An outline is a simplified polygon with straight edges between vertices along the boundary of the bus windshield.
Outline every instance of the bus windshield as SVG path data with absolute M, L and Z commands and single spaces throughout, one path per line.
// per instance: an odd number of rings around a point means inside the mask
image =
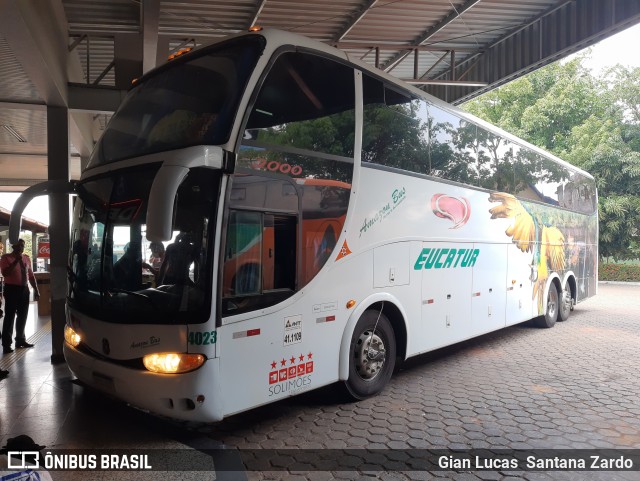
M 74 209 L 69 266 L 69 304 L 89 316 L 105 321 L 127 323 L 173 323 L 206 321 L 209 317 L 211 301 L 211 260 L 208 246 L 217 202 L 220 174 L 214 170 L 203 168 L 192 169 L 178 190 L 174 210 L 173 239 L 165 243 L 149 242 L 146 238 L 146 214 L 150 188 L 160 164 L 136 168 L 89 180 L 81 184 Z
M 172 150 L 194 145 L 220 145 L 228 140 L 238 104 L 250 75 L 264 47 L 264 37 L 254 35 L 233 39 L 173 61 L 181 64 L 179 68 L 160 68 L 131 90 L 111 120 L 90 158 L 87 169 L 125 159 L 157 152 Z

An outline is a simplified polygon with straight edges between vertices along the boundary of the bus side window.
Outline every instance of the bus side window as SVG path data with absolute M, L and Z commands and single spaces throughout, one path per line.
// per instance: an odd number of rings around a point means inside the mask
M 426 174 L 430 173 L 428 145 L 428 132 L 425 122 L 427 118 L 427 105 L 425 101 L 388 87 L 380 80 L 365 74 L 363 78 L 363 93 L 364 99 L 362 161 L 364 162 Z

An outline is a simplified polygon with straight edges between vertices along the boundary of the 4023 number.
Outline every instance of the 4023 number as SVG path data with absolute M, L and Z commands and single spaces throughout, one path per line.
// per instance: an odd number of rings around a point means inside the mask
M 217 339 L 217 331 L 209 331 L 207 332 L 189 332 L 188 339 L 188 343 L 192 345 L 212 345 L 216 343 Z

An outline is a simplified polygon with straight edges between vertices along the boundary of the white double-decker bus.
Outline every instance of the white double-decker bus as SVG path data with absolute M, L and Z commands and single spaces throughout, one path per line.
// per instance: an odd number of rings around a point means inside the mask
M 352 397 L 362 399 L 382 391 L 399 360 L 534 318 L 543 328 L 568 318 L 574 305 L 597 292 L 597 198 L 592 176 L 498 129 L 322 43 L 283 32 L 266 30 L 238 35 L 181 56 L 137 80 L 101 137 L 79 182 L 71 184 L 77 196 L 73 210 L 64 354 L 70 368 L 81 382 L 149 412 L 184 420 L 212 421 L 318 387 L 341 382 Z M 34 187 L 27 191 L 23 200 L 47 190 Z M 152 241 L 157 266 L 150 263 Z

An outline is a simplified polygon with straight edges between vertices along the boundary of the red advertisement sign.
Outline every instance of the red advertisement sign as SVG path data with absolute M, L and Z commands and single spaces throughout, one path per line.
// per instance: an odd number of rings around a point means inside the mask
M 38 258 L 50 258 L 50 242 L 40 242 L 38 245 Z

